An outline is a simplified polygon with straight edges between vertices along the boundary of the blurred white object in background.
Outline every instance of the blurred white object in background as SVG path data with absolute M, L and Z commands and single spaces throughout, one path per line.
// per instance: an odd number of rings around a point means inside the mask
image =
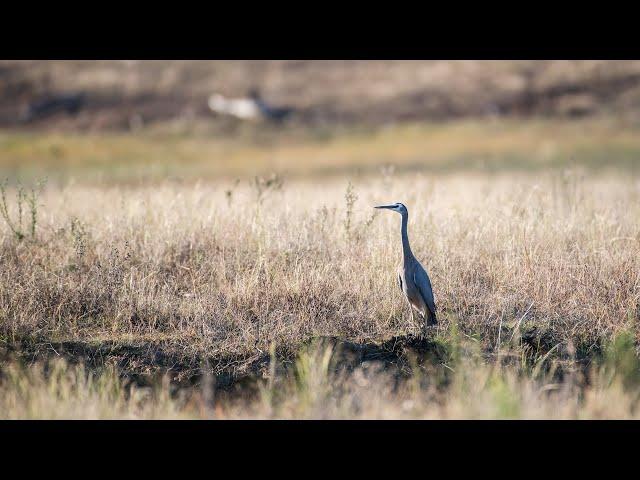
M 213 94 L 209 97 L 208 104 L 210 110 L 217 113 L 231 115 L 241 119 L 250 119 L 258 117 L 260 114 L 260 110 L 255 100 L 251 98 L 226 98 L 219 94 Z
M 269 104 L 262 99 L 258 90 L 252 88 L 247 97 L 231 99 L 218 94 L 214 94 L 209 97 L 208 104 L 210 109 L 216 113 L 231 115 L 241 119 L 253 119 L 259 117 L 269 121 L 279 123 L 286 119 L 293 112 L 292 108 L 280 106 L 274 106 Z

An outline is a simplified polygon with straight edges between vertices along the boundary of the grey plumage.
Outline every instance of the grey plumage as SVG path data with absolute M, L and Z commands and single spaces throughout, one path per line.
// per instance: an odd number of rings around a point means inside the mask
M 414 319 L 414 310 L 418 312 L 423 320 L 423 326 L 425 333 L 427 326 L 437 324 L 436 307 L 430 280 L 427 273 L 424 268 L 414 256 L 409 243 L 407 230 L 408 216 L 408 211 L 405 205 L 401 203 L 377 206 L 374 208 L 394 210 L 402 215 L 401 232 L 403 259 L 398 268 L 398 280 L 400 288 L 410 304 L 412 316 Z

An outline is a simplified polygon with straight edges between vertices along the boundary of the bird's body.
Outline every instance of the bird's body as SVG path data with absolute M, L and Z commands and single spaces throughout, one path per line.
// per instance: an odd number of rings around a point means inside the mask
M 401 233 L 403 257 L 402 261 L 398 267 L 397 277 L 400 288 L 411 306 L 412 318 L 416 310 L 423 319 L 423 325 L 426 333 L 427 326 L 437 324 L 436 307 L 430 280 L 427 273 L 424 268 L 414 256 L 409 243 L 407 230 L 408 216 L 407 207 L 400 203 L 395 204 L 379 206 L 375 208 L 384 208 L 396 211 L 402 215 Z
M 412 308 L 420 314 L 428 324 L 433 324 L 437 323 L 435 312 L 435 306 L 432 298 L 425 299 L 422 292 L 416 282 L 416 272 L 410 267 L 408 268 L 401 264 L 398 268 L 398 277 L 401 290 L 404 294 Z M 431 289 L 430 285 L 426 289 L 429 293 Z M 431 309 L 429 303 L 434 306 Z M 429 280 L 427 275 L 427 281 Z

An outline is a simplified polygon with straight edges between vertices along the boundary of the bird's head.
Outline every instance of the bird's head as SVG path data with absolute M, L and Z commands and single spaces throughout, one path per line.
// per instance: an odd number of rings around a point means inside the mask
M 373 208 L 382 209 L 387 209 L 392 210 L 401 214 L 404 215 L 408 214 L 408 210 L 404 204 L 398 202 L 393 204 L 376 206 Z

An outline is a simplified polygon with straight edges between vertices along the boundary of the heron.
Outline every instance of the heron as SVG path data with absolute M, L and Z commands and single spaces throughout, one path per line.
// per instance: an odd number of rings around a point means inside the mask
M 409 242 L 407 230 L 408 218 L 408 211 L 406 206 L 400 202 L 395 204 L 374 206 L 374 208 L 391 210 L 401 214 L 402 219 L 401 230 L 403 261 L 398 267 L 397 275 L 399 286 L 410 305 L 412 320 L 415 321 L 415 311 L 421 316 L 423 321 L 423 332 L 426 336 L 428 326 L 437 325 L 436 307 L 431 284 L 428 274 L 425 269 L 413 254 Z

